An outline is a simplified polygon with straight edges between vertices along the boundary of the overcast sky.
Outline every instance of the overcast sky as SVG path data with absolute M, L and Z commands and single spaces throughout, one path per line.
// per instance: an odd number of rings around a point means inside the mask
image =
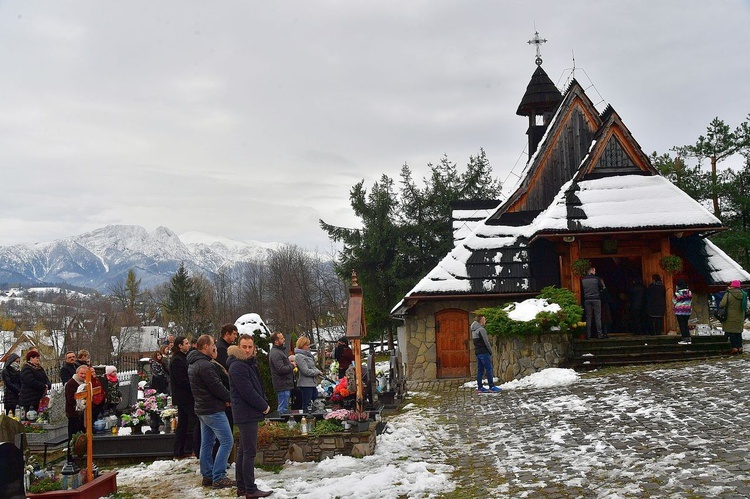
M 601 111 L 608 102 L 615 108 L 647 154 L 694 142 L 716 115 L 735 128 L 750 112 L 750 4 L 747 0 L 705 1 L 342 1 L 46 1 L 0 1 L 0 174 L 3 196 L 0 214 L 0 245 L 48 241 L 112 224 L 136 224 L 152 230 L 161 224 L 178 233 L 195 231 L 242 240 L 292 243 L 325 250 L 329 245 L 318 219 L 337 225 L 356 226 L 348 198 L 351 187 L 363 178 L 369 187 L 384 173 L 396 178 L 406 162 L 420 179 L 444 154 L 462 168 L 483 147 L 499 179 L 504 180 L 525 163 L 526 118 L 514 115 L 534 68 L 535 49 L 526 43 L 537 31 L 549 41 L 542 48 L 543 68 L 562 89 L 576 60 L 576 77 L 588 90 Z

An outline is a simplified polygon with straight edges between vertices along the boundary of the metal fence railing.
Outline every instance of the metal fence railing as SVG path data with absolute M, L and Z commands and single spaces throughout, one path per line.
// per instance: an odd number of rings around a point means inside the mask
M 120 386 L 129 386 L 130 382 L 131 376 L 137 373 L 139 368 L 139 359 L 126 357 L 114 364 L 117 369 Z M 62 384 L 60 380 L 60 367 L 59 366 L 46 369 L 47 374 L 52 384 L 52 390 L 58 390 L 62 393 Z M 6 413 L 4 404 L 5 390 L 1 381 L 0 383 L 0 411 Z

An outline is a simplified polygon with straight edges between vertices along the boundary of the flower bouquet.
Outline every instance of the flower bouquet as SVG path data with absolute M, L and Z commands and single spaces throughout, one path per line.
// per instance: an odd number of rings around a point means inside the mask
M 173 407 L 167 407 L 161 411 L 160 415 L 162 419 L 168 420 L 177 416 L 178 413 L 177 408 Z
M 339 409 L 327 413 L 324 417 L 325 420 L 330 420 L 342 425 L 345 429 L 349 429 L 354 423 L 349 419 L 350 411 L 346 409 Z

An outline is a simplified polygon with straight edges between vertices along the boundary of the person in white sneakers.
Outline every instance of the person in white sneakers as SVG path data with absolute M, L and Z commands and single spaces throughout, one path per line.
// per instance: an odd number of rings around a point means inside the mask
M 494 386 L 494 381 L 493 368 L 491 356 L 491 345 L 485 328 L 486 318 L 484 315 L 477 315 L 475 320 L 470 326 L 472 340 L 474 344 L 477 361 L 477 391 L 481 393 L 494 392 L 500 392 L 501 388 Z M 488 382 L 488 388 L 484 388 L 482 378 L 485 371 Z

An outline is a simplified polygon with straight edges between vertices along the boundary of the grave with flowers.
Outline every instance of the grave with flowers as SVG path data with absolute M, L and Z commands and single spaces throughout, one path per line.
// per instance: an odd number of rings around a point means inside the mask
M 176 409 L 168 404 L 169 397 L 165 394 L 146 388 L 139 399 L 130 407 L 129 411 L 121 415 L 119 425 L 112 433 L 102 433 L 94 436 L 94 457 L 108 459 L 155 457 L 169 457 L 173 456 L 174 436 L 171 427 L 171 421 L 176 415 Z

